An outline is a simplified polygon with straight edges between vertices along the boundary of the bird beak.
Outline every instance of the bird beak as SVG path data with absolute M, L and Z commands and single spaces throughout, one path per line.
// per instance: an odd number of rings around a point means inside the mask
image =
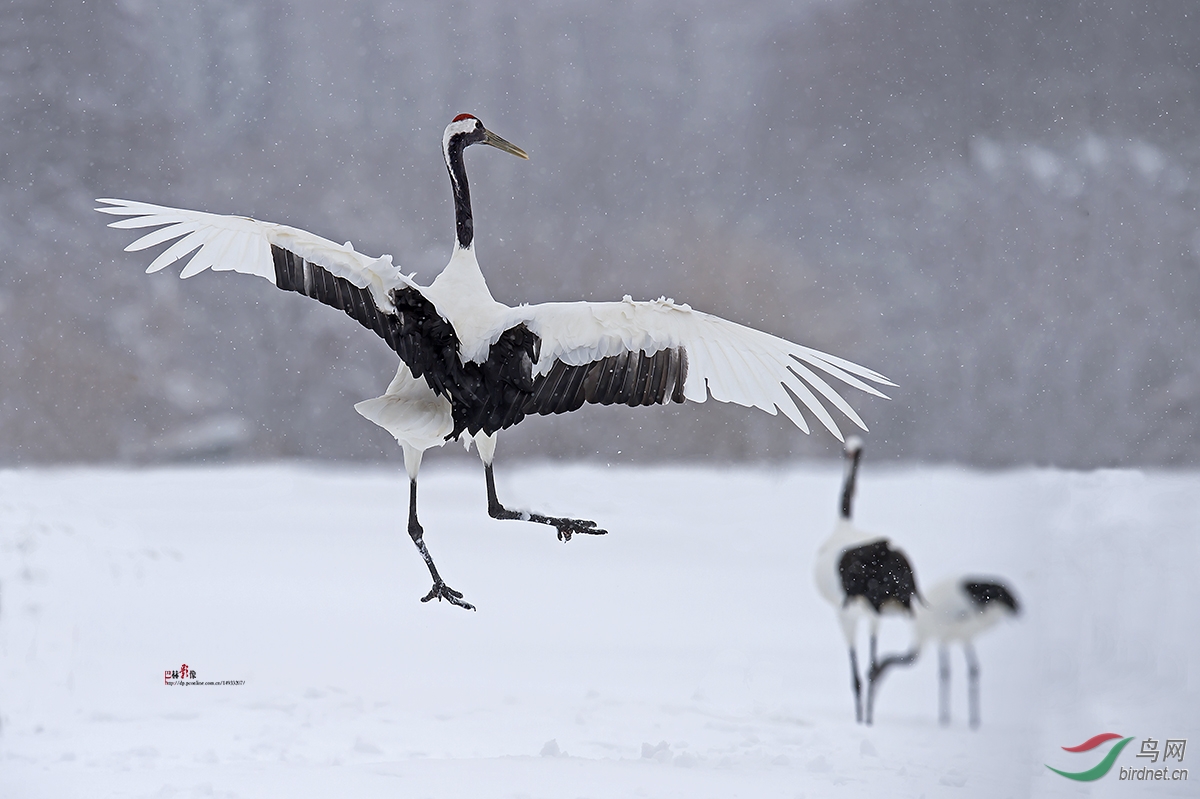
M 522 149 L 485 129 L 483 143 L 488 144 L 523 159 L 528 160 L 528 156 Z

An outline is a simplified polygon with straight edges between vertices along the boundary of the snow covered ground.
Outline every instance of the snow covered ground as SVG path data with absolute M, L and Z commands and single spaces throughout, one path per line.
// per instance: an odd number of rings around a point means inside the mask
M 932 654 L 884 684 L 873 729 L 854 725 L 846 659 L 833 613 L 817 596 L 811 576 L 814 552 L 833 527 L 840 472 L 835 465 L 783 469 L 499 467 L 500 495 L 512 505 L 597 519 L 612 534 L 560 543 L 549 528 L 487 519 L 480 470 L 430 463 L 422 476 L 422 522 L 439 569 L 479 612 L 417 601 L 429 588 L 428 574 L 403 530 L 407 496 L 400 471 L 286 464 L 216 469 L 0 471 L 0 796 L 9 797 L 813 797 L 1195 796 L 1200 776 L 1200 545 L 1200 477 L 1193 473 L 1015 471 L 986 473 L 947 468 L 884 469 L 867 458 L 860 482 L 855 516 L 863 527 L 887 534 L 906 549 L 925 584 L 962 569 L 1009 578 L 1028 611 L 981 641 L 984 728 L 966 730 L 965 668 L 955 653 L 954 726 L 936 724 L 936 659 Z M 1080 771 L 1099 759 L 1060 750 L 1106 731 L 1137 737 L 1117 764 L 1138 767 L 1137 740 L 1187 738 L 1190 782 L 1130 785 L 1113 773 L 1091 784 L 1066 781 L 1044 765 Z M 163 673 L 187 663 L 201 681 L 242 680 L 242 685 L 164 686 Z M 904 630 L 892 627 L 885 648 L 903 647 Z

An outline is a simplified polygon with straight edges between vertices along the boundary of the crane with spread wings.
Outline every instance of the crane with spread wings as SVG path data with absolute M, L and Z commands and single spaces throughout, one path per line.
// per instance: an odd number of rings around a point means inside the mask
M 429 286 L 420 286 L 385 255 L 377 259 L 300 229 L 239 216 L 220 215 L 117 199 L 101 199 L 100 212 L 121 217 L 109 226 L 126 229 L 152 228 L 125 249 L 139 251 L 171 242 L 146 269 L 152 273 L 189 257 L 180 274 L 185 279 L 208 269 L 252 274 L 341 310 L 381 337 L 401 360 L 395 377 L 382 396 L 355 405 L 360 414 L 388 430 L 402 446 L 410 485 L 408 531 L 430 571 L 434 585 L 422 601 L 438 598 L 467 609 L 473 607 L 442 580 L 427 549 L 417 514 L 417 476 L 424 451 L 452 440 L 473 441 L 484 463 L 490 516 L 553 525 L 563 541 L 575 534 L 604 534 L 593 521 L 509 510 L 497 498 L 492 464 L 497 434 L 530 416 L 571 412 L 589 403 L 638 406 L 714 399 L 783 414 L 806 433 L 809 429 L 802 407 L 839 439 L 843 437 L 826 403 L 865 430 L 863 421 L 825 378 L 833 378 L 872 395 L 885 397 L 873 384 L 894 385 L 882 375 L 851 362 L 666 300 L 550 303 L 510 307 L 493 299 L 475 256 L 472 208 L 463 158 L 466 147 L 480 142 L 525 159 L 525 151 L 487 130 L 475 116 L 461 113 L 445 129 L 442 148 L 454 196 L 456 235 L 450 262 Z

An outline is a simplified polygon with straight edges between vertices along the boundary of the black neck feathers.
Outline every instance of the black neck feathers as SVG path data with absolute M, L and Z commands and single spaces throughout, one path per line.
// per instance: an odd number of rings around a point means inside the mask
M 465 147 L 471 142 L 465 134 L 459 134 L 450 138 L 447 145 L 446 158 L 454 196 L 456 228 L 456 236 L 459 246 L 464 249 L 471 248 L 473 241 L 473 222 L 469 188 L 463 158 Z
M 849 454 L 841 500 L 841 506 L 840 513 L 842 518 L 849 520 L 852 514 L 852 505 L 856 484 L 856 476 L 862 452 L 860 448 Z

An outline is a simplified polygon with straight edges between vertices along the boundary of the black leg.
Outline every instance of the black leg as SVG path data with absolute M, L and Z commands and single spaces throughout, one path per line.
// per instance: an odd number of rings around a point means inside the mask
M 855 701 L 856 723 L 862 723 L 863 719 L 862 696 L 861 698 L 862 687 L 857 664 L 856 651 L 853 645 L 849 648 L 849 654 L 852 677 L 851 686 Z
M 464 601 L 462 593 L 448 587 L 442 580 L 423 540 L 423 530 L 417 518 L 417 481 L 413 477 L 410 481 L 410 504 L 409 509 L 408 532 L 419 551 L 429 570 L 433 580 L 433 586 L 430 592 L 420 601 L 427 602 L 435 598 L 439 600 L 444 599 L 452 604 L 468 609 L 475 610 L 474 606 Z
M 969 689 L 969 722 L 972 729 L 978 728 L 980 721 L 980 708 L 979 683 L 980 671 L 978 662 L 971 641 L 966 641 L 963 645 L 968 667 Z
M 947 726 L 950 722 L 950 661 L 948 648 L 944 645 L 939 645 L 939 723 Z
M 865 713 L 865 723 L 870 726 L 873 722 L 873 709 L 876 679 L 878 674 L 877 649 L 877 638 L 876 634 L 873 630 L 870 637 L 870 661 L 867 676 L 866 704 Z
M 873 720 L 873 707 L 875 692 L 888 670 L 896 666 L 908 666 L 915 663 L 920 652 L 919 648 L 915 648 L 906 653 L 898 655 L 890 655 L 880 660 L 875 660 L 875 639 L 872 635 L 872 664 L 868 676 L 868 684 L 867 723 L 871 724 Z
M 598 528 L 593 521 L 546 516 L 542 514 L 512 511 L 502 506 L 498 499 L 495 487 L 492 463 L 485 463 L 485 473 L 488 497 L 488 510 L 491 517 L 496 519 L 528 521 L 555 526 L 558 538 L 563 541 L 569 541 L 574 534 L 584 534 L 601 535 L 606 534 L 606 530 Z

